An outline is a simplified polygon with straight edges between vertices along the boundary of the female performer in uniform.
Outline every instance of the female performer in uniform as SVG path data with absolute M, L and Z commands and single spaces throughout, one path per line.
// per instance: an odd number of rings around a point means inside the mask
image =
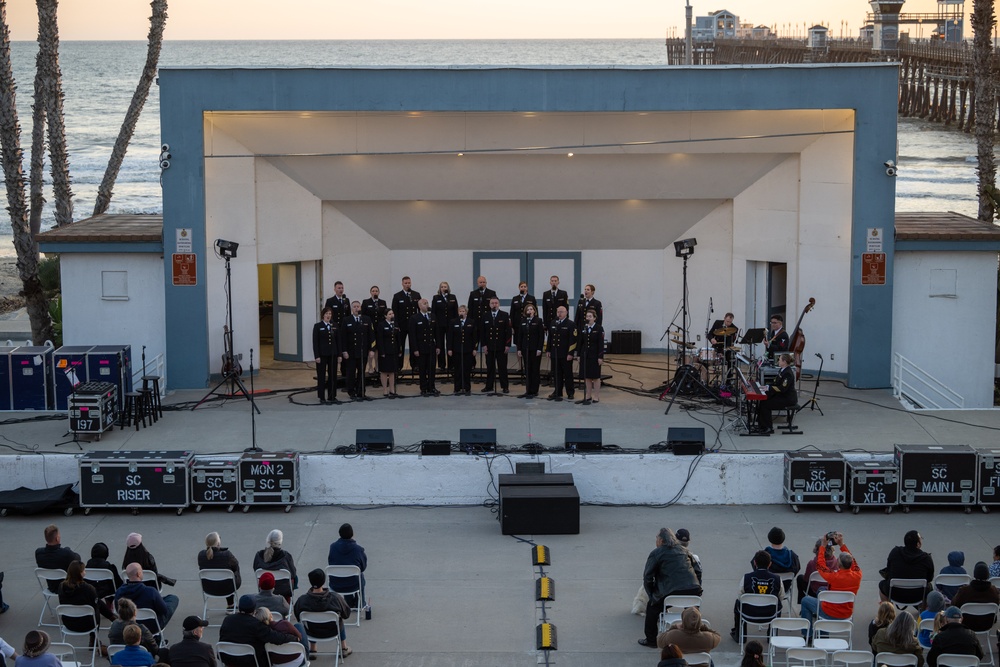
M 401 339 L 401 332 L 394 320 L 394 311 L 390 309 L 385 312 L 384 319 L 375 326 L 375 339 L 380 380 L 383 391 L 383 397 L 390 398 L 396 398 L 395 385 L 398 360 L 397 356 L 399 343 Z
M 577 354 L 580 360 L 580 375 L 584 383 L 584 398 L 580 404 L 587 405 L 594 403 L 599 403 L 599 398 L 601 382 L 601 367 L 604 355 L 604 332 L 602 327 L 596 323 L 597 315 L 596 310 L 588 309 L 585 314 L 585 323 L 581 326 L 578 336 Z

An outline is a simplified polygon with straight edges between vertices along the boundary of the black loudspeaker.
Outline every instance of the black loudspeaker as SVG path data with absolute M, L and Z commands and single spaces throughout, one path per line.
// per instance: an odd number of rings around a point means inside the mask
M 541 462 L 515 462 L 515 474 L 545 474 L 545 463 L 540 461 Z
M 611 338 L 611 352 L 614 354 L 641 354 L 641 331 L 633 330 L 613 330 Z
M 690 395 L 699 389 L 696 383 L 700 378 L 699 371 L 692 366 L 686 364 L 678 368 L 670 385 L 670 393 Z
M 597 451 L 602 449 L 602 429 L 598 428 L 565 428 L 565 449 L 573 451 Z
M 500 490 L 500 510 L 502 534 L 506 535 L 519 534 L 579 534 L 579 494 L 575 486 L 503 486 Z
M 358 452 L 388 452 L 392 451 L 394 444 L 393 429 L 357 429 L 355 446 Z
M 668 430 L 667 445 L 672 450 L 675 455 L 699 455 L 704 453 L 705 449 L 705 428 L 688 428 L 670 427 Z
M 451 441 L 437 441 L 425 440 L 421 442 L 421 454 L 425 456 L 430 456 L 451 455 Z
M 460 438 L 459 440 L 461 449 L 469 453 L 488 452 L 495 452 L 497 448 L 497 444 L 496 429 L 460 429 Z

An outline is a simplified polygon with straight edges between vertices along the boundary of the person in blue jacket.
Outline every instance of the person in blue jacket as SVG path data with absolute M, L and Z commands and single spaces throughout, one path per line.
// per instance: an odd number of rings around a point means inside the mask
M 328 565 L 351 565 L 359 567 L 362 573 L 361 579 L 362 589 L 361 607 L 366 606 L 365 585 L 364 573 L 367 567 L 367 556 L 364 549 L 354 539 L 354 532 L 350 523 L 344 523 L 339 530 L 340 538 L 330 545 L 328 560 Z M 343 594 L 356 590 L 356 580 L 351 577 L 334 577 L 330 576 L 330 589 Z M 350 606 L 356 606 L 357 602 L 354 596 L 344 596 Z

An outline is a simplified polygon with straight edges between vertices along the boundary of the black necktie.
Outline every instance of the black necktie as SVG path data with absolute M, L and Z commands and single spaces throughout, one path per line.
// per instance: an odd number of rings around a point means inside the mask
M 360 323 L 360 317 L 357 316 L 355 317 L 356 323 Z

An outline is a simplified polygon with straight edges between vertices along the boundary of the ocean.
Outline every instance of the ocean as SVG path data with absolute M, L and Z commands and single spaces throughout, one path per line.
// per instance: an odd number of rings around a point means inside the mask
M 666 55 L 662 40 L 464 40 L 388 41 L 166 41 L 160 59 L 160 66 L 337 66 L 588 65 L 611 66 L 664 65 Z M 74 219 L 90 216 L 106 164 L 145 60 L 146 42 L 68 42 L 60 44 L 67 135 L 74 202 Z M 899 211 L 953 211 L 976 216 L 975 142 L 971 136 L 921 119 L 898 119 L 899 168 L 896 206 Z M 158 87 L 153 86 L 118 178 L 110 208 L 111 213 L 158 213 L 162 211 L 158 161 L 160 143 L 159 130 Z M 12 50 L 25 161 L 30 150 L 32 91 L 36 42 L 14 42 Z M 14 256 L 9 217 L 0 215 L 0 256 Z M 42 222 L 47 229 L 53 224 L 48 206 Z M 6 210 L 6 192 L 0 192 L 0 209 Z

